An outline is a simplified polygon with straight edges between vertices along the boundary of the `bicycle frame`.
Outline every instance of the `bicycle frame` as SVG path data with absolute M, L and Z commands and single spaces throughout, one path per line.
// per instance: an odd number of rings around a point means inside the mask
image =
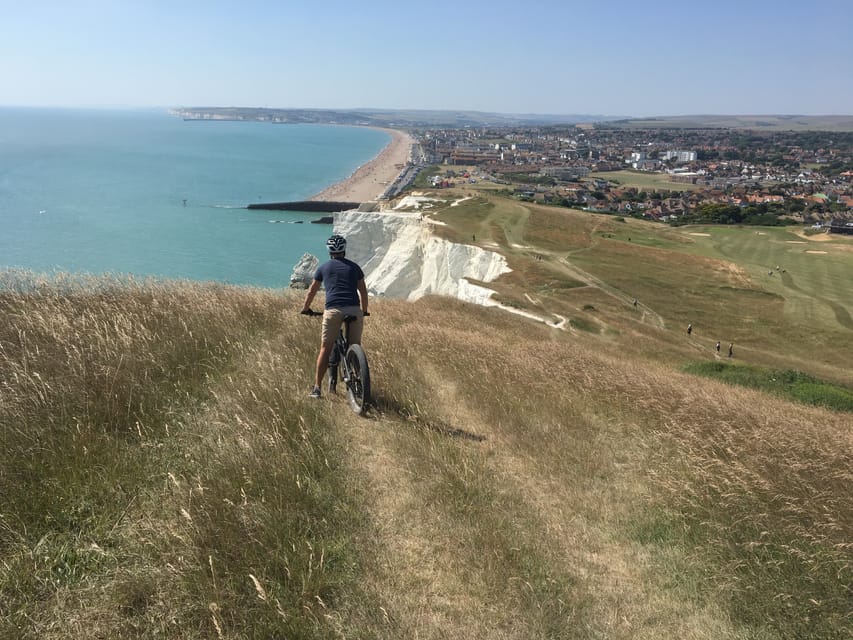
M 349 325 L 357 316 L 345 316 L 339 334 L 334 341 L 329 359 L 328 368 L 329 377 L 328 390 L 330 394 L 336 393 L 337 382 L 339 378 L 345 383 L 351 408 L 357 414 L 362 415 L 370 404 L 370 379 L 369 368 L 364 351 L 360 344 L 350 345 L 348 339 Z M 322 315 L 324 314 L 308 310 L 307 315 Z
M 347 316 L 342 324 L 339 334 L 335 340 L 329 360 L 329 391 L 335 393 L 339 366 L 343 363 L 344 370 L 342 379 L 346 382 L 349 378 L 349 373 L 345 355 L 349 347 L 348 334 L 349 323 L 351 316 Z

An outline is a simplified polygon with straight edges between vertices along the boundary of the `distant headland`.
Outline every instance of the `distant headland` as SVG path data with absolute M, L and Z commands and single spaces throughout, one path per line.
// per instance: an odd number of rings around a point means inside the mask
M 171 114 L 186 120 L 251 121 L 269 122 L 275 124 L 337 124 L 405 129 L 418 128 L 455 128 L 487 126 L 541 126 L 565 124 L 592 123 L 626 118 L 625 116 L 579 115 L 569 115 L 503 114 L 472 111 L 366 109 L 339 110 L 321 109 L 292 109 L 229 107 L 183 107 L 170 110 Z
M 277 124 L 338 124 L 401 129 L 534 126 L 574 125 L 598 128 L 661 129 L 719 129 L 853 131 L 853 115 L 692 115 L 644 117 L 569 114 L 565 115 L 506 114 L 472 111 L 366 109 L 291 109 L 232 107 L 182 107 L 170 110 L 171 114 L 189 121 L 256 121 Z

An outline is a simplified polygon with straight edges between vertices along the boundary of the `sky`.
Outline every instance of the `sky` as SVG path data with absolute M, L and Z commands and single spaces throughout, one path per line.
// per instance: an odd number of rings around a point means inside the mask
M 693 0 L 431 0 L 424 2 L 374 0 L 0 0 L 0 106 L 148 107 L 222 106 L 345 109 L 352 108 L 469 110 L 498 113 L 619 116 L 796 114 L 801 115 L 853 115 L 853 0 L 715 0 L 706 3 Z

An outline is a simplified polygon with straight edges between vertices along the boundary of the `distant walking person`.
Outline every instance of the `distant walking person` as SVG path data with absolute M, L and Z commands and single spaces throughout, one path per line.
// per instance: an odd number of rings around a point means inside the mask
M 730 344 L 728 348 L 728 356 L 729 358 L 733 357 L 733 343 L 730 343 Z
M 718 354 L 720 353 L 721 345 L 720 341 L 717 341 L 715 347 L 716 353 Z
M 688 324 L 687 329 L 687 334 L 690 335 L 692 334 L 692 329 L 693 331 L 692 324 Z

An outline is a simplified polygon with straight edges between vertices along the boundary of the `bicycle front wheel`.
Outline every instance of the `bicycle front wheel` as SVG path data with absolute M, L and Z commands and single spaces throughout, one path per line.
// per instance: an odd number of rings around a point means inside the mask
M 356 344 L 350 346 L 346 354 L 346 362 L 349 375 L 347 382 L 348 396 L 352 410 L 357 414 L 361 415 L 366 409 L 370 402 L 370 377 L 366 354 L 360 345 Z

